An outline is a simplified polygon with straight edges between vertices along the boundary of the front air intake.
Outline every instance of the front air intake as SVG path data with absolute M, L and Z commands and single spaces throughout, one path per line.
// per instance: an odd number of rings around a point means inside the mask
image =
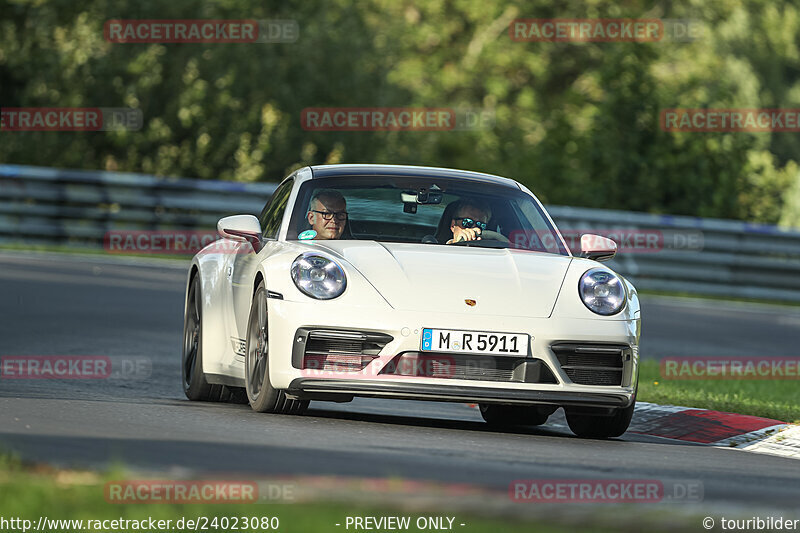
M 292 363 L 295 368 L 319 370 L 326 372 L 359 372 L 368 365 L 393 338 L 389 335 L 379 333 L 339 330 L 301 328 L 295 333 L 292 354 Z
M 381 371 L 380 375 L 389 375 L 496 382 L 550 383 L 555 384 L 557 380 L 545 363 L 540 359 L 484 355 L 417 352 L 403 352 L 390 361 Z
M 632 349 L 626 345 L 581 344 L 573 343 L 560 343 L 550 346 L 567 377 L 575 384 L 603 386 L 620 386 L 625 383 L 626 371 L 632 360 Z

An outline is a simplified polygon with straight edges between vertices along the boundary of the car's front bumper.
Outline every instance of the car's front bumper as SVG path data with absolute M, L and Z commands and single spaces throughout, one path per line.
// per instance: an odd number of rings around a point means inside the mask
M 391 381 L 373 381 L 337 379 L 298 378 L 292 381 L 287 391 L 290 395 L 299 398 L 335 400 L 340 397 L 376 397 L 413 400 L 420 400 L 537 405 L 554 405 L 566 407 L 590 407 L 621 408 L 628 407 L 632 400 L 632 395 L 623 391 L 609 391 L 604 394 L 569 391 L 503 389 L 483 387 L 476 383 L 468 385 L 437 385 Z
M 330 302 L 301 302 L 269 299 L 270 379 L 273 386 L 298 397 L 325 399 L 345 399 L 356 396 L 479 403 L 494 403 L 619 408 L 629 406 L 634 394 L 638 373 L 638 319 L 626 317 L 587 319 L 550 317 L 542 318 L 507 316 L 488 316 L 477 313 L 439 313 L 406 311 L 388 308 L 335 306 Z M 530 349 L 525 361 L 542 361 L 554 373 L 557 383 L 531 383 L 526 380 L 486 381 L 478 379 L 438 378 L 403 375 L 386 375 L 376 369 L 384 368 L 399 354 L 420 351 L 422 328 L 431 328 L 528 333 L 531 337 Z M 392 340 L 386 344 L 372 363 L 359 372 L 310 372 L 298 367 L 296 352 L 293 358 L 293 348 L 299 341 L 298 332 L 318 329 L 371 332 L 390 336 Z M 561 343 L 623 345 L 629 347 L 631 355 L 625 367 L 625 378 L 620 385 L 586 385 L 572 382 L 563 369 L 552 347 Z

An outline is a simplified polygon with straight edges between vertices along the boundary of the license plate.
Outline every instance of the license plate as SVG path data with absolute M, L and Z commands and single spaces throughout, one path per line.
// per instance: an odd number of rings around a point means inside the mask
M 528 353 L 529 335 L 523 334 L 466 331 L 424 328 L 422 332 L 422 351 L 461 353 L 526 356 Z

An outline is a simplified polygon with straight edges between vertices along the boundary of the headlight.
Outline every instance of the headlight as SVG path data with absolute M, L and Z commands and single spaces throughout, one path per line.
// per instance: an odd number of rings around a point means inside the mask
M 313 252 L 306 252 L 296 258 L 291 267 L 291 276 L 298 289 L 305 294 L 316 299 L 326 300 L 335 298 L 341 295 L 346 287 L 346 277 L 342 268 L 332 260 Z
M 592 311 L 601 315 L 612 315 L 620 311 L 625 304 L 626 294 L 622 281 L 614 274 L 603 269 L 593 268 L 584 273 L 579 282 L 579 292 L 582 302 Z

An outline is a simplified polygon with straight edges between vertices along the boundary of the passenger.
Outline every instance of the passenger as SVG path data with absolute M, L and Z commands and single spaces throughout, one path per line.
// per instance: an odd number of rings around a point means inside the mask
M 307 220 L 315 234 L 314 239 L 340 239 L 344 231 L 347 222 L 348 214 L 346 210 L 346 201 L 343 195 L 338 191 L 330 189 L 323 189 L 316 192 L 311 199 L 309 209 L 307 213 Z

